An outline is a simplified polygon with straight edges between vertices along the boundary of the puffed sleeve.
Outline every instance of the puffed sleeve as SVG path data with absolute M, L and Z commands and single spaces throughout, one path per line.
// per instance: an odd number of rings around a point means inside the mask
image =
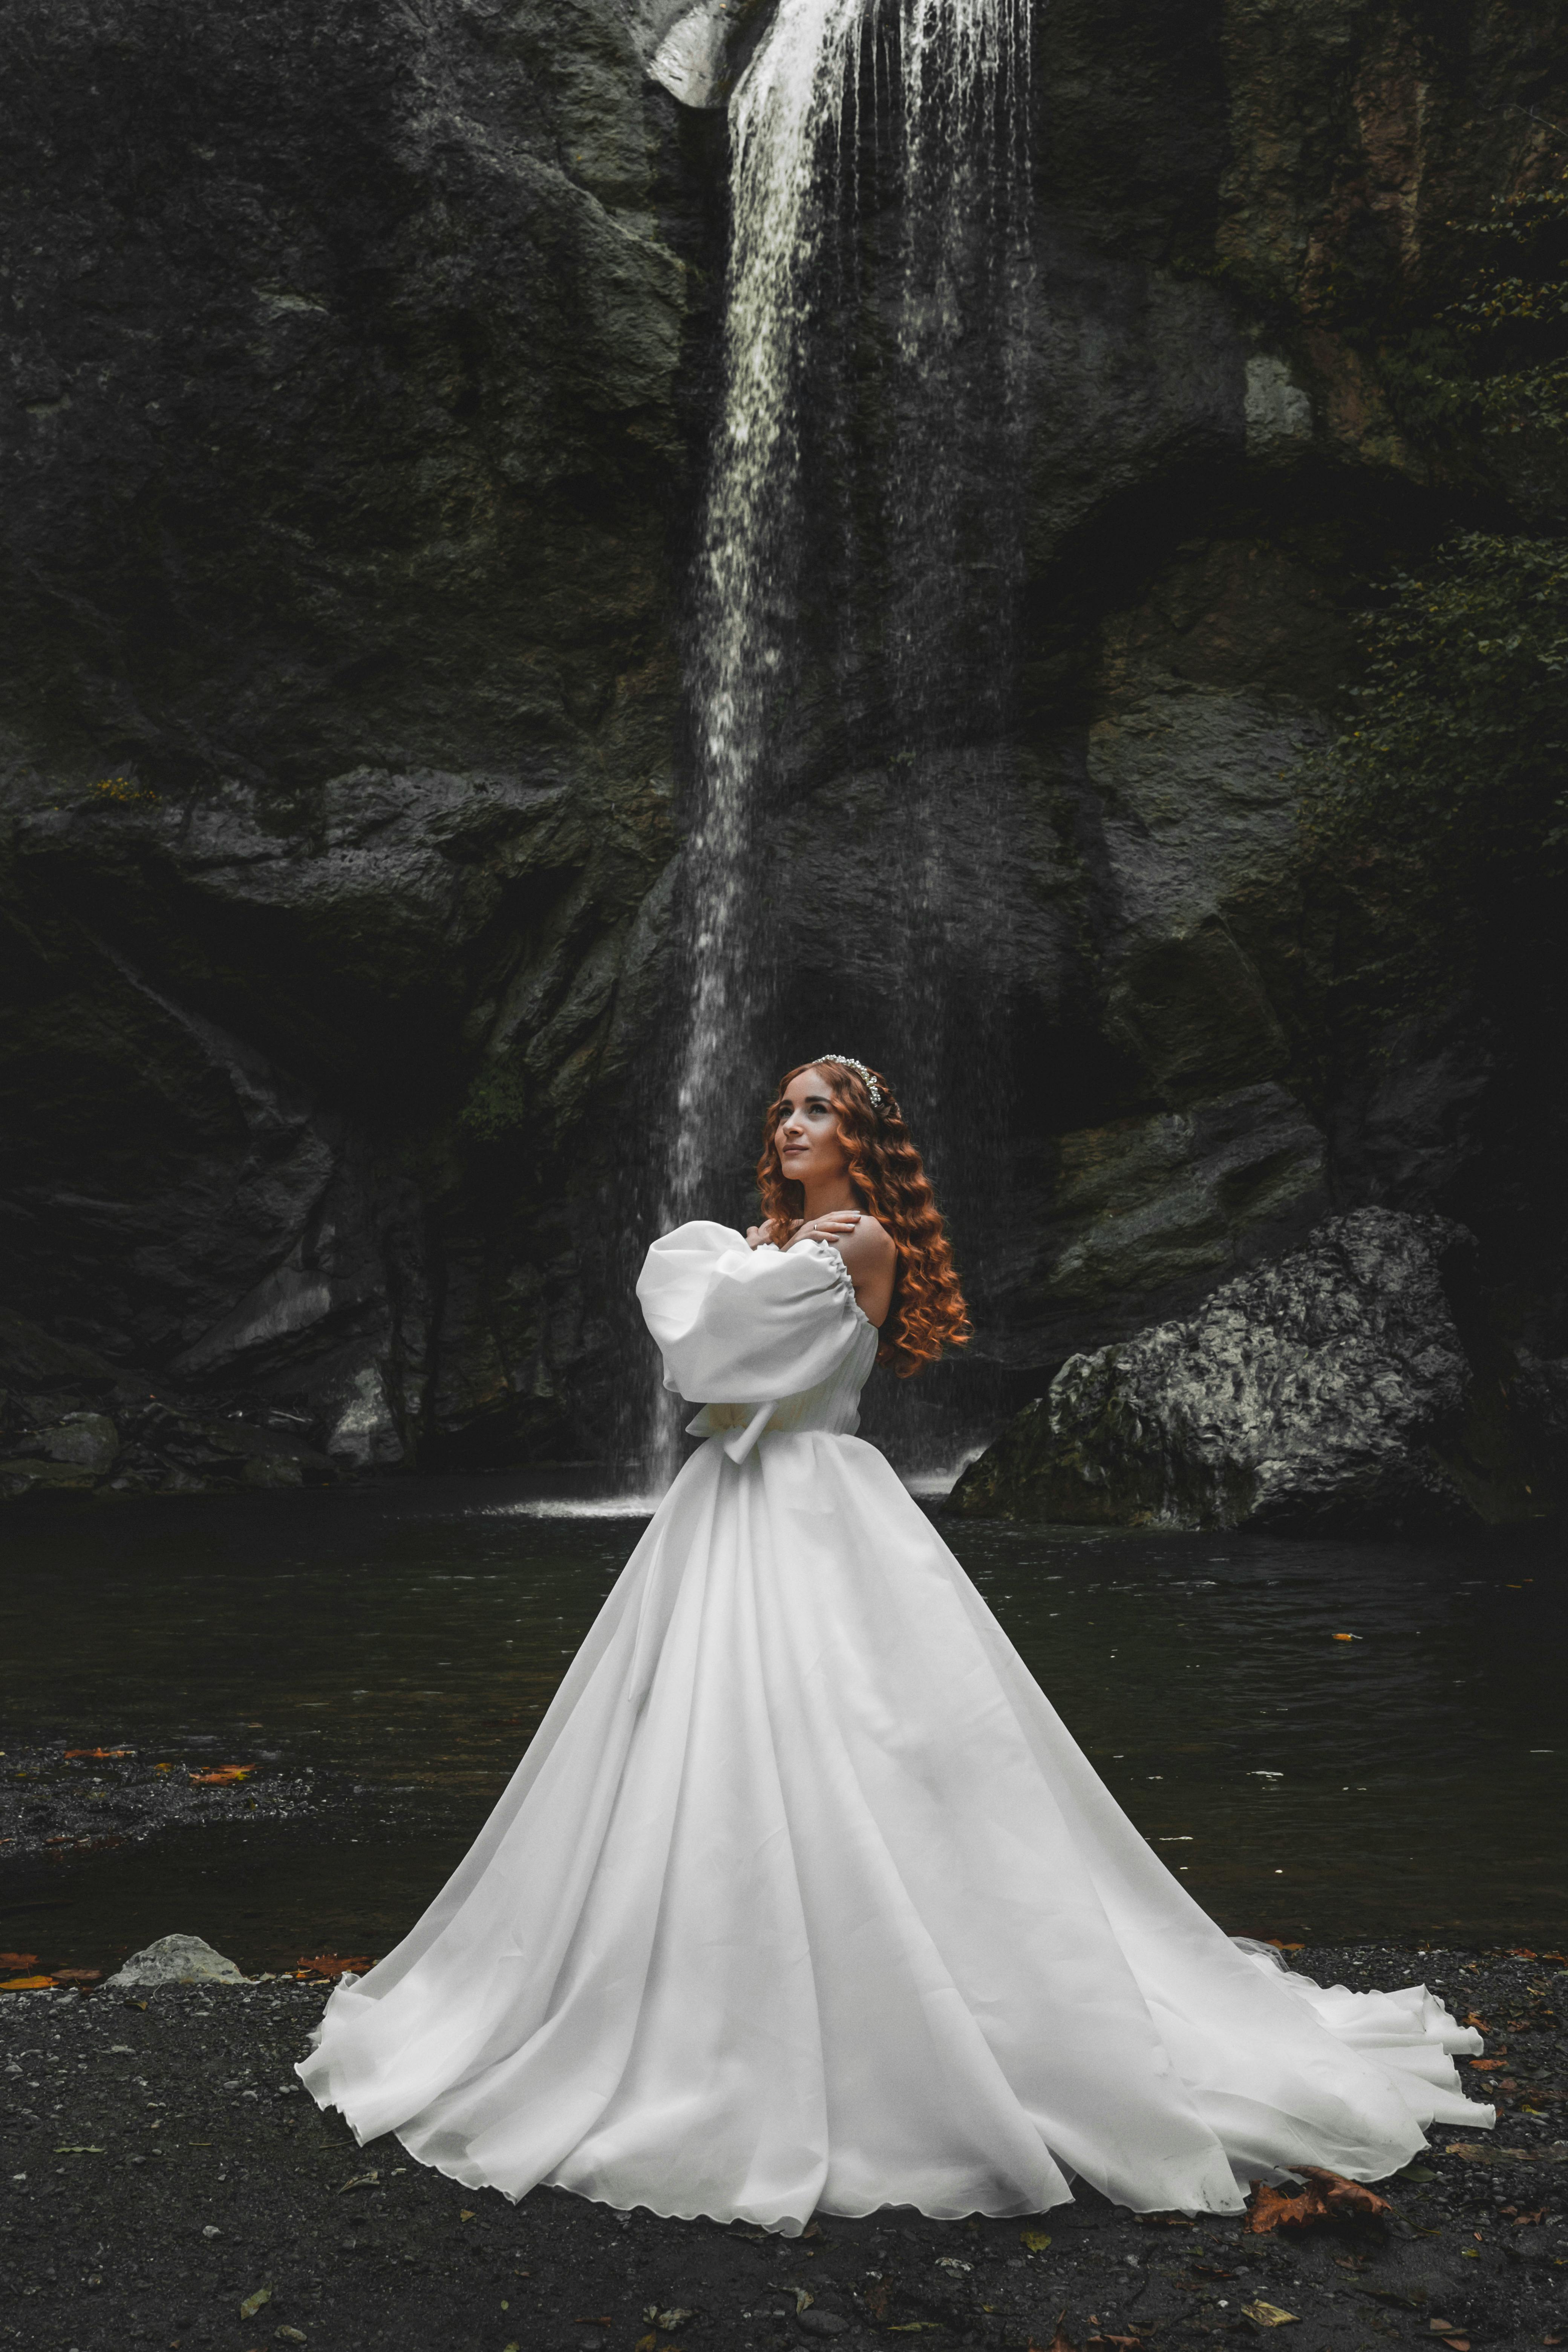
M 784 1253 L 771 1245 L 752 1250 L 741 1234 L 714 1223 L 700 1221 L 681 1226 L 651 1244 L 637 1286 L 642 1313 L 664 1359 L 665 1386 L 693 1403 L 740 1403 L 767 1407 L 829 1379 L 856 1342 L 859 1325 L 851 1280 L 839 1252 L 827 1243 L 809 1243 Z M 767 1416 L 753 1413 L 745 1434 L 753 1441 Z

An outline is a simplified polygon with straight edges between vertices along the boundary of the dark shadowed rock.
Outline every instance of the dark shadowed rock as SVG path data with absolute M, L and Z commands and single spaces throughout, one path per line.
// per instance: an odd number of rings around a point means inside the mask
M 1475 1379 L 1445 1286 L 1445 1270 L 1474 1249 L 1471 1236 L 1447 1221 L 1368 1208 L 1324 1222 L 1302 1249 L 1222 1285 L 1196 1315 L 1070 1361 L 960 1482 L 952 1504 L 964 1514 L 1129 1526 L 1382 1528 L 1542 1515 L 1515 1463 L 1490 1460 L 1466 1426 Z
M 221 1402 L 106 1359 L 78 1344 L 63 1343 L 7 1308 L 0 1311 L 0 1499 L 36 1500 L 90 1493 L 103 1496 L 288 1486 L 330 1482 L 343 1470 L 368 1467 L 373 1458 L 364 1448 L 333 1442 L 331 1459 L 319 1442 L 329 1434 L 313 1417 L 256 1400 Z

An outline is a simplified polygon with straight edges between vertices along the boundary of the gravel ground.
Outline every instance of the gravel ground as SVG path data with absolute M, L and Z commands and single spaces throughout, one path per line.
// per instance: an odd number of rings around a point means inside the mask
M 1295 1964 L 1321 1980 L 1393 1985 L 1421 1979 L 1488 2026 L 1489 2070 L 1475 2077 L 1504 2111 L 1489 2141 L 1437 2131 L 1430 2153 L 1388 2186 L 1392 2225 L 1331 2223 L 1290 2238 L 1248 2236 L 1240 2221 L 1136 2220 L 1091 2193 L 1034 2221 L 936 2223 L 898 2210 L 858 2222 L 825 2218 L 805 2240 L 629 2215 L 542 2189 L 514 2207 L 495 2193 L 468 2191 L 411 2163 L 389 2138 L 358 2149 L 338 2117 L 320 2115 L 290 2073 L 322 2003 L 322 1989 L 279 1978 L 237 1988 L 173 1987 L 140 1995 L 37 1991 L 0 1995 L 0 2075 L 6 2084 L 6 2155 L 0 2179 L 0 2344 L 74 2352 L 142 2344 L 176 2352 L 264 2352 L 279 2344 L 334 2352 L 763 2352 L 837 2336 L 850 2348 L 881 2337 L 994 2347 L 1181 2346 L 1272 2333 L 1300 2351 L 1448 2339 L 1497 2352 L 1568 2340 L 1568 2126 L 1563 2106 L 1568 1969 L 1555 1957 L 1360 1948 L 1304 1951 Z
M 345 1815 L 364 1791 L 342 1774 L 283 1768 L 279 1751 L 250 1749 L 244 1763 L 230 1762 L 217 1738 L 183 1734 L 156 1753 L 123 1747 L 62 1752 L 60 1746 L 8 1748 L 0 1771 L 0 1862 L 6 1865 L 43 1856 L 90 1852 L 142 1842 L 160 1832 L 207 1827 L 216 1822 L 284 1820 Z

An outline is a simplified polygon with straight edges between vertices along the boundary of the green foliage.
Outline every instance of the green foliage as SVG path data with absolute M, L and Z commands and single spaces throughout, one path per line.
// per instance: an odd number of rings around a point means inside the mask
M 521 1128 L 529 1113 L 529 1091 L 526 1078 L 521 1069 L 494 1063 L 482 1070 L 473 1082 L 458 1117 L 460 1127 L 487 1142 L 498 1140 Z
M 1483 437 L 1490 433 L 1568 431 L 1568 172 L 1551 184 L 1496 200 L 1485 217 L 1447 222 L 1451 243 L 1446 259 L 1418 292 L 1406 288 L 1386 265 L 1341 263 L 1324 291 L 1325 316 L 1371 361 L 1405 434 L 1459 474 L 1484 472 Z
M 1503 430 L 1568 430 L 1568 176 L 1566 171 L 1555 184 L 1496 200 L 1488 219 L 1454 225 L 1477 254 L 1476 268 L 1465 292 L 1447 310 L 1446 318 L 1470 355 L 1477 380 L 1478 408 L 1486 424 Z
M 1352 694 L 1353 722 L 1313 770 L 1304 815 L 1310 859 L 1340 902 L 1346 950 L 1342 978 L 1373 1016 L 1433 1005 L 1461 984 L 1503 985 L 1525 934 L 1554 935 L 1549 909 L 1568 874 L 1568 540 L 1465 534 L 1449 541 L 1417 572 L 1395 573 L 1378 606 L 1362 616 L 1360 678 Z

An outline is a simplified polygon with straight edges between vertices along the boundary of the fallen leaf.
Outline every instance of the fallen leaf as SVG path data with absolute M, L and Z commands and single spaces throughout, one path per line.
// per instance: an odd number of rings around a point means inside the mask
M 95 2146 L 75 2145 L 68 2145 L 57 2147 L 54 2152 L 58 2154 L 61 2153 L 71 2154 L 103 2153 L 107 2152 L 106 2148 Z
M 373 2169 L 352 2178 L 341 2185 L 336 2193 L 341 2194 L 358 2189 L 377 2184 L 380 2177 L 378 2170 Z
M 1500 2071 L 1509 2063 L 1506 2057 L 1501 2058 L 1471 2058 L 1468 2063 L 1475 2071 Z
M 27 1969 L 35 1964 L 38 1957 L 36 1953 L 31 1954 L 17 1952 L 0 1952 L 0 1966 L 19 1970 Z
M 1242 2305 L 1244 2315 L 1261 2326 L 1273 2327 L 1289 2324 L 1299 2324 L 1298 2315 L 1293 2315 L 1278 2305 L 1260 2299 L 1253 2304 Z
M 239 2306 L 239 2315 L 242 2319 L 251 2319 L 272 2298 L 273 2289 L 268 2285 L 263 2285 L 244 2300 Z
M 1392 2207 L 1371 2189 L 1321 2168 L 1299 2165 L 1290 2169 L 1303 2178 L 1304 2187 L 1293 2194 L 1254 2181 L 1247 2207 L 1247 2234 L 1269 2234 L 1281 2227 L 1300 2228 L 1329 2220 L 1366 2219 L 1376 2220 L 1392 2219 Z
M 309 2340 L 303 2331 L 288 2326 L 281 2326 L 275 2330 L 275 2337 L 283 2341 L 299 2345 L 304 2344 Z
M 134 1757 L 138 1752 L 132 1748 L 68 1748 L 63 1752 L 67 1760 L 83 1759 L 110 1760 Z
M 219 1767 L 205 1771 L 188 1773 L 188 1778 L 195 1785 L 228 1785 L 241 1781 L 254 1772 L 255 1767 L 251 1765 L 232 1765 Z
M 1119 2336 L 1099 2333 L 1087 2339 L 1088 2346 L 1094 2347 L 1112 2347 L 1112 2352 L 1137 2352 L 1142 2342 L 1142 2338 L 1136 2336 Z
M 1331 1637 L 1338 1642 L 1352 1642 L 1363 1638 L 1350 1633 L 1335 1633 Z
M 54 1979 L 49 1975 L 27 1975 L 0 1980 L 0 1991 L 46 1989 L 53 1986 Z
M 1044 2352 L 1077 2352 L 1077 2348 L 1067 2335 L 1065 2328 L 1065 2305 L 1056 2319 L 1050 2344 Z M 1039 2352 L 1039 2347 L 1034 2347 L 1031 2341 L 1030 2352 Z
M 374 1964 L 369 1956 L 344 1956 L 329 1952 L 307 1958 L 302 1958 L 294 1964 L 298 1974 L 334 1979 L 344 1972 L 368 1971 Z
M 61 1983 L 88 1983 L 100 1981 L 102 1974 L 100 1970 L 84 1968 L 59 1968 L 53 1972 L 56 1981 Z
M 1041 2252 L 1049 2247 L 1052 2242 L 1051 2235 L 1035 2231 L 1026 2231 L 1020 2233 L 1020 2239 L 1026 2250 L 1032 2252 Z
M 463 2222 L 470 2221 L 476 2218 L 476 2211 L 472 2209 L 459 2210 L 458 2220 Z
M 657 2352 L 657 2335 L 651 2332 L 637 2339 L 633 2352 Z

